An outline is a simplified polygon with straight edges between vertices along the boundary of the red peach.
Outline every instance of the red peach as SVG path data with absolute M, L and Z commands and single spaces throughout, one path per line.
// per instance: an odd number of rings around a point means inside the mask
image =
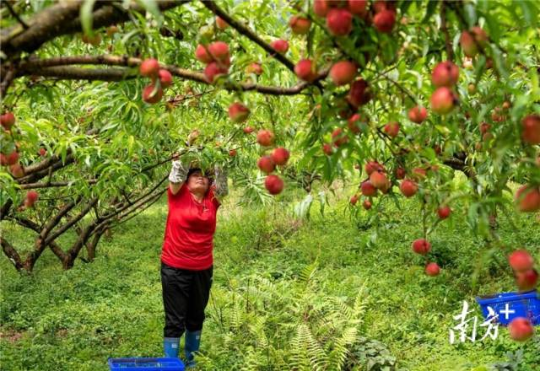
M 393 138 L 397 137 L 397 136 L 399 133 L 400 128 L 399 123 L 395 122 L 391 122 L 387 124 L 386 124 L 384 128 L 384 132 L 388 135 Z
M 143 91 L 143 100 L 146 102 L 150 104 L 154 104 L 160 101 L 163 95 L 163 90 L 161 87 L 157 87 L 153 84 L 149 84 L 151 85 L 146 86 Z
M 255 74 L 256 75 L 261 75 L 263 72 L 262 66 L 261 64 L 257 62 L 253 62 L 247 67 L 246 68 L 246 73 L 250 74 L 251 73 Z
M 158 60 L 153 58 L 150 58 L 143 61 L 140 66 L 140 74 L 143 76 L 153 78 L 157 77 L 159 70 L 159 64 Z
M 297 76 L 302 80 L 309 82 L 313 82 L 317 76 L 314 63 L 311 60 L 307 59 L 302 59 L 296 64 L 295 69 L 294 69 Z
M 173 82 L 171 73 L 167 70 L 163 69 L 160 69 L 158 73 L 161 86 L 164 88 L 167 88 L 171 86 Z
M 268 175 L 265 180 L 265 186 L 269 193 L 273 195 L 275 195 L 281 193 L 284 187 L 284 183 L 282 179 L 279 176 L 275 175 Z
M 388 180 L 386 176 L 383 172 L 377 171 L 376 171 L 371 174 L 369 179 L 375 188 L 380 189 L 386 189 L 386 188 L 388 184 Z
M 203 63 L 207 64 L 213 61 L 212 57 L 209 53 L 206 47 L 200 44 L 199 44 L 196 49 L 195 54 L 196 59 L 202 62 Z
M 348 142 L 348 138 L 341 128 L 336 128 L 332 133 L 332 137 L 334 145 L 337 147 L 338 147 Z
M 457 97 L 449 88 L 445 87 L 438 87 L 432 95 L 430 99 L 431 103 L 431 107 L 434 112 L 441 114 L 446 114 L 452 111 L 457 101 Z
M 531 322 L 527 318 L 521 317 L 513 319 L 510 323 L 508 327 L 510 337 L 514 340 L 522 342 L 522 341 L 526 341 L 532 337 L 534 333 L 534 328 Z
M 323 152 L 327 155 L 329 156 L 332 155 L 333 151 L 332 146 L 330 144 L 326 143 L 324 144 L 323 145 Z
M 368 82 L 362 79 L 358 79 L 351 84 L 351 87 L 347 98 L 349 103 L 354 107 L 358 107 L 363 105 L 367 103 L 371 98 L 371 96 Z
M 289 47 L 288 41 L 279 39 L 279 40 L 272 41 L 270 45 L 275 51 L 281 54 L 286 53 Z
M 440 271 L 440 268 L 437 263 L 433 262 L 430 263 L 425 266 L 425 273 L 429 276 L 435 276 L 439 275 Z
M 368 1 L 366 0 L 348 0 L 348 10 L 353 14 L 359 16 L 363 16 L 366 14 L 367 10 Z
M 376 196 L 377 192 L 377 188 L 368 180 L 362 182 L 360 187 L 361 191 L 364 196 L 369 197 Z
M 7 112 L 0 116 L 0 123 L 4 128 L 6 130 L 10 130 L 13 125 L 14 125 L 16 120 L 14 114 L 11 112 Z
M 518 210 L 522 212 L 534 212 L 540 209 L 540 187 L 536 187 L 528 185 L 524 185 L 517 190 L 515 197 L 515 201 L 517 205 Z
M 329 10 L 329 8 L 328 4 L 326 0 L 314 0 L 313 6 L 313 10 L 316 15 L 320 17 L 326 17 L 327 14 Z
M 298 34 L 308 34 L 311 26 L 311 21 L 308 19 L 304 17 L 298 16 L 292 16 L 289 22 L 289 26 L 290 26 L 293 33 Z
M 204 71 L 204 76 L 205 74 L 206 80 L 210 83 L 214 83 L 217 78 L 222 75 L 226 75 L 228 73 L 228 69 L 222 66 L 221 66 L 216 62 L 210 62 L 206 67 Z
M 217 41 L 213 43 L 211 43 L 208 47 L 208 51 L 211 56 L 215 59 L 219 61 L 225 61 L 228 59 L 229 55 L 229 48 L 227 43 L 221 41 Z
M 516 281 L 519 291 L 524 292 L 533 290 L 537 287 L 539 274 L 535 269 L 531 269 L 523 272 L 515 272 Z
M 459 68 L 453 63 L 449 61 L 445 61 L 440 63 L 436 65 L 432 72 L 432 80 L 433 84 L 437 87 L 444 87 L 442 86 L 450 87 L 456 84 L 458 80 L 459 76 Z
M 271 146 L 273 143 L 275 138 L 273 132 L 269 130 L 264 129 L 260 129 L 257 135 L 257 142 L 262 146 Z
M 400 190 L 405 197 L 409 198 L 413 196 L 417 193 L 418 189 L 418 188 L 417 184 L 413 181 L 408 179 L 406 179 L 401 182 L 400 186 Z
M 250 113 L 250 111 L 248 107 L 239 102 L 235 102 L 230 105 L 228 111 L 229 116 L 232 121 L 238 123 L 244 122 L 248 117 Z
M 281 166 L 285 165 L 288 161 L 290 156 L 290 154 L 288 150 L 282 147 L 277 147 L 272 153 L 272 158 L 276 164 Z
M 427 240 L 423 239 L 418 239 L 414 241 L 413 240 L 412 247 L 413 251 L 418 254 L 422 255 L 426 255 L 431 249 L 431 245 Z
M 218 29 L 223 30 L 227 28 L 229 26 L 227 22 L 220 17 L 218 15 L 216 18 L 216 25 Z
M 526 271 L 532 269 L 534 264 L 534 261 L 531 255 L 525 250 L 521 249 L 522 250 L 517 250 L 510 254 L 508 258 L 509 264 L 513 270 L 520 272 L 521 271 Z
M 413 122 L 417 123 L 418 124 L 422 123 L 427 117 L 427 109 L 424 107 L 419 106 L 415 106 L 409 110 L 408 115 L 409 119 Z
M 267 174 L 272 173 L 275 169 L 276 165 L 274 161 L 271 156 L 263 156 L 258 160 L 257 165 L 261 171 L 262 171 Z
M 540 144 L 540 114 L 532 114 L 525 117 L 522 121 L 522 139 L 525 143 L 532 144 Z
M 337 86 L 341 86 L 349 83 L 353 81 L 355 77 L 357 70 L 357 66 L 355 63 L 348 61 L 339 61 L 332 66 L 330 70 L 329 75 L 333 82 Z
M 437 212 L 440 219 L 445 219 L 449 217 L 452 211 L 450 207 L 446 205 L 443 205 L 438 208 Z
M 373 23 L 375 27 L 379 32 L 386 33 L 390 33 L 395 25 L 396 19 L 396 15 L 395 11 L 389 10 L 383 10 L 375 15 L 373 19 Z
M 328 13 L 326 17 L 326 24 L 331 34 L 335 36 L 343 36 L 347 35 L 351 32 L 352 28 L 352 14 L 348 10 L 341 8 L 332 8 Z

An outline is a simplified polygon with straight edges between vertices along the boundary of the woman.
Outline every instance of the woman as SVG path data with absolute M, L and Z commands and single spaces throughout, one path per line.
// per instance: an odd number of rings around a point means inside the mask
M 165 315 L 164 338 L 164 347 L 165 357 L 178 357 L 180 338 L 185 331 L 185 360 L 188 367 L 195 367 L 194 352 L 199 350 L 202 328 L 205 317 L 204 311 L 208 302 L 213 273 L 213 237 L 216 227 L 216 214 L 222 199 L 228 192 L 226 172 L 216 167 L 214 168 L 215 183 L 209 173 L 203 174 L 200 168 L 190 168 L 176 159 L 169 174 L 168 203 L 169 208 L 161 257 L 161 274 Z

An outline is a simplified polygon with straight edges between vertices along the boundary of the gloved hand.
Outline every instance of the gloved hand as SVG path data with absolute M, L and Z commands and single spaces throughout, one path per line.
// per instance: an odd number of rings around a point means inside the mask
M 172 167 L 171 171 L 169 175 L 169 181 L 173 183 L 181 183 L 185 181 L 186 180 L 189 169 L 188 165 L 183 164 L 181 160 L 174 160 L 172 163 Z
M 216 187 L 216 189 L 215 193 L 217 197 L 223 197 L 227 195 L 228 193 L 228 170 L 225 168 L 220 167 L 219 165 L 215 165 L 214 168 L 214 174 L 215 178 L 214 182 Z

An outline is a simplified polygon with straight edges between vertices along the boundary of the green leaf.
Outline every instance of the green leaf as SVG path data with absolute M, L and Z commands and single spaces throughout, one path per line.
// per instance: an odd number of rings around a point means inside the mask
M 412 1 L 405 1 L 401 3 L 400 8 L 402 14 L 405 14 L 414 1 L 410 0 Z M 417 6 L 420 4 L 418 0 L 416 0 Z
M 135 29 L 129 32 L 130 33 L 125 34 L 121 40 L 121 42 L 124 46 L 127 45 L 128 42 L 137 35 L 141 33 L 141 30 L 139 29 Z
M 93 11 L 94 5 L 96 0 L 85 0 L 83 4 L 80 9 L 80 13 L 81 23 L 83 31 L 86 35 L 92 36 L 93 34 L 92 26 L 93 22 Z
M 476 10 L 473 4 L 471 3 L 465 3 L 464 8 L 464 15 L 470 29 L 472 27 L 476 24 L 477 20 Z
M 501 32 L 500 29 L 500 22 L 489 14 L 490 13 L 484 13 L 483 16 L 488 26 L 489 35 L 490 39 L 494 41 L 495 42 L 499 42 Z
M 158 22 L 160 25 L 163 19 L 163 18 L 158 6 L 155 0 L 136 0 L 139 4 L 145 8 L 149 13 L 151 13 Z
M 426 23 L 432 16 L 435 12 L 439 3 L 439 1 L 428 1 L 428 3 L 426 13 L 424 17 L 421 22 L 422 23 Z
M 67 147 L 65 146 L 63 146 L 61 150 L 61 158 L 63 163 L 65 163 L 66 158 L 67 154 Z
M 491 47 L 494 62 L 497 69 L 501 75 L 502 78 L 507 79 L 508 79 L 509 75 L 509 73 L 505 64 L 502 53 L 496 46 L 492 45 L 492 49 Z
M 477 85 L 481 78 L 485 70 L 486 62 L 486 58 L 484 55 L 480 55 L 479 57 L 478 55 L 477 61 L 475 64 L 475 84 Z
M 539 10 L 535 1 L 517 1 L 523 12 L 524 18 L 527 25 L 527 26 L 532 27 L 536 27 L 538 21 L 539 15 Z
M 133 152 L 133 148 L 135 143 L 135 139 L 134 136 L 130 135 L 128 139 L 128 154 L 131 156 Z

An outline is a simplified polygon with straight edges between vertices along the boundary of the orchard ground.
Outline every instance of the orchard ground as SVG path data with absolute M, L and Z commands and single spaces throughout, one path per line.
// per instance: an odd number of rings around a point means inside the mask
M 290 200 L 301 197 L 290 192 L 280 196 L 283 203 L 264 208 L 237 206 L 241 194 L 232 193 L 219 211 L 215 247 L 214 281 L 203 334 L 199 369 L 210 370 L 239 369 L 250 350 L 249 337 L 242 327 L 224 326 L 220 322 L 233 308 L 226 298 L 244 296 L 256 277 L 265 277 L 277 285 L 295 283 L 306 267 L 316 262 L 317 269 L 312 277 L 318 284 L 317 301 L 332 296 L 353 300 L 364 284 L 363 298 L 366 307 L 359 330 L 361 335 L 384 343 L 391 355 L 373 357 L 374 370 L 395 357 L 398 369 L 417 370 L 488 370 L 484 366 L 508 362 L 508 352 L 524 351 L 518 370 L 533 371 L 540 363 L 539 336 L 523 344 L 510 340 L 506 329 L 501 328 L 498 338 L 452 345 L 449 341 L 449 329 L 457 324 L 452 317 L 461 311 L 463 300 L 467 300 L 480 320 L 481 314 L 474 300 L 474 295 L 515 291 L 515 284 L 508 264 L 496 265 L 494 258 L 505 262 L 506 256 L 503 252 L 487 253 L 483 242 L 472 235 L 458 206 L 452 216 L 440 224 L 430 238 L 433 248 L 430 255 L 443 269 L 438 277 L 425 275 L 423 259 L 411 251 L 410 242 L 421 234 L 419 204 L 415 199 L 400 201 L 401 210 L 394 206 L 384 210 L 390 221 L 378 229 L 365 224 L 367 211 L 362 210 L 359 219 L 349 218 L 351 188 L 332 197 L 323 217 L 319 215 L 319 204 L 313 204 L 310 220 L 299 221 L 292 216 Z M 168 206 L 164 197 L 143 214 L 114 230 L 113 236 L 99 243 L 97 259 L 89 265 L 79 260 L 72 270 L 62 271 L 49 250 L 38 262 L 33 277 L 17 274 L 6 258 L 1 260 L 2 279 L 1 320 L 2 370 L 107 370 L 107 357 L 146 356 L 161 356 L 163 315 L 159 269 L 159 258 Z M 527 248 L 540 261 L 538 215 L 515 213 L 510 216 L 519 227 L 517 232 L 503 215 L 499 219 L 499 232 L 503 241 L 514 248 Z M 32 239 L 19 228 L 9 226 L 3 231 L 21 245 L 31 246 Z M 290 339 L 281 339 L 275 333 L 274 346 L 286 348 Z M 256 369 L 273 369 L 267 366 Z

